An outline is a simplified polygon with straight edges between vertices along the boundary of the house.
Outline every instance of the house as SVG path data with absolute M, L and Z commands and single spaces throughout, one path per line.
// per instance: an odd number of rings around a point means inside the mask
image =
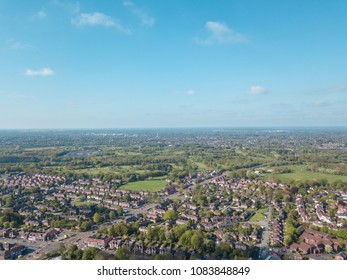
M 178 187 L 177 185 L 169 185 L 171 186 L 167 186 L 164 190 L 164 192 L 166 195 L 170 195 L 176 192 Z
M 84 241 L 85 245 L 87 245 L 89 247 L 95 247 L 100 249 L 104 249 L 108 246 L 109 242 L 114 238 L 110 237 L 98 238 L 94 236 L 88 236 Z
M 130 216 L 126 216 L 124 219 L 124 222 L 127 223 L 133 222 L 137 220 L 135 216 L 133 215 L 128 215 Z
M 347 260 L 347 252 L 341 252 L 335 256 L 335 260 Z
M 148 255 L 153 255 L 158 254 L 159 250 L 160 249 L 156 246 L 149 246 L 145 249 L 145 253 Z
M 117 249 L 123 247 L 124 242 L 123 241 L 122 239 L 112 239 L 108 244 L 110 249 Z
M 146 248 L 143 242 L 141 241 L 139 241 L 135 243 L 133 249 L 133 251 L 138 253 L 143 254 L 146 249 Z
M 178 219 L 174 222 L 177 222 L 175 223 L 179 225 L 183 225 L 187 224 L 187 220 L 179 219 Z
M 234 246 L 235 246 L 236 249 L 244 250 L 248 250 L 249 246 L 246 244 L 242 242 L 235 242 Z
M 34 231 L 24 232 L 21 237 L 22 239 L 32 241 L 46 241 L 51 240 L 55 238 L 58 232 L 54 229 L 50 229 L 45 232 L 39 231 Z
M 51 229 L 47 230 L 44 234 L 44 239 L 45 241 L 54 239 L 58 233 L 57 230 L 53 229 Z
M 5 260 L 16 259 L 25 252 L 26 248 L 25 246 L 16 244 L 12 244 L 6 243 L 4 246 L 5 251 L 0 251 L 0 260 Z
M 160 219 L 157 215 L 157 214 L 152 213 L 148 213 L 147 216 L 147 218 L 151 221 L 155 223 L 157 223 Z
M 265 260 L 281 260 L 281 255 L 275 252 L 270 252 L 268 256 L 267 256 Z
M 298 245 L 298 250 L 303 253 L 305 254 L 309 254 L 313 253 L 315 247 L 312 245 L 305 243 L 300 243 L 299 247 Z
M 0 229 L 0 237 L 9 238 L 9 234 L 11 230 L 9 229 Z

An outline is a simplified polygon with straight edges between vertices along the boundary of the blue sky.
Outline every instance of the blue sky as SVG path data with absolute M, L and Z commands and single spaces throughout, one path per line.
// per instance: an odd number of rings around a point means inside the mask
M 280 1 L 274 0 L 211 0 L 158 0 L 154 1 L 126 0 L 89 0 L 83 1 L 49 0 L 24 1 L 14 0 L 0 0 L 0 128 L 132 128 L 155 127 L 330 126 L 347 125 L 347 0 Z

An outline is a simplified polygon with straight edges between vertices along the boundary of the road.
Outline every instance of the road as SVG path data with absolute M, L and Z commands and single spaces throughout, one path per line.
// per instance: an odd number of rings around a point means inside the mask
M 272 209 L 271 204 L 268 204 L 267 210 L 265 213 L 266 218 L 262 221 L 256 222 L 253 223 L 256 224 L 257 224 L 263 227 L 263 230 L 261 242 L 258 246 L 260 248 L 258 256 L 258 259 L 263 260 L 267 257 L 271 249 L 269 248 L 270 234 L 270 226 L 272 213 Z
M 264 221 L 263 220 L 264 224 L 262 225 L 264 228 L 264 232 L 263 230 L 262 238 L 260 246 L 261 247 L 267 248 L 269 246 L 270 232 L 270 224 L 271 220 L 272 210 L 271 204 L 269 204 L 269 205 L 266 212 L 265 213 L 266 217 Z
M 265 213 L 264 212 L 265 218 L 265 219 L 261 221 L 252 222 L 248 221 L 247 223 L 252 224 L 254 224 L 262 227 L 263 229 L 262 237 L 261 242 L 258 246 L 262 248 L 267 248 L 269 247 L 270 231 L 271 216 L 272 212 L 272 208 L 270 204 L 269 204 Z

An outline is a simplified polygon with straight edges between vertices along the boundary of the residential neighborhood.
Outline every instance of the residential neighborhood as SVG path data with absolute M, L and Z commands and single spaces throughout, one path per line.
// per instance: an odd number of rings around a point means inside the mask
M 324 231 L 326 227 L 337 232 L 345 231 L 347 210 L 347 193 L 340 190 L 332 191 L 310 186 L 308 197 L 298 193 L 291 198 L 275 199 L 273 194 L 291 191 L 288 184 L 269 182 L 255 179 L 229 178 L 218 171 L 200 173 L 193 173 L 181 179 L 180 183 L 170 183 L 160 192 L 133 191 L 121 189 L 122 184 L 120 180 L 83 179 L 73 180 L 65 177 L 34 174 L 3 175 L 0 183 L 1 209 L 5 214 L 0 231 L 0 259 L 31 258 L 47 258 L 50 252 L 58 249 L 61 244 L 67 247 L 73 245 L 82 250 L 89 248 L 96 248 L 114 255 L 121 247 L 137 258 L 165 257 L 175 259 L 219 259 L 224 253 L 216 253 L 215 249 L 223 246 L 239 252 L 254 252 L 254 254 L 245 254 L 246 258 L 313 259 L 324 254 L 327 259 L 343 259 L 347 248 L 347 241 L 341 237 Z M 202 250 L 189 240 L 196 235 Z M 184 229 L 175 243 L 175 230 Z M 292 222 L 298 227 L 292 233 L 289 228 Z M 186 231 L 191 233 L 186 242 L 183 237 Z M 264 256 L 256 253 L 260 250 L 269 252 Z

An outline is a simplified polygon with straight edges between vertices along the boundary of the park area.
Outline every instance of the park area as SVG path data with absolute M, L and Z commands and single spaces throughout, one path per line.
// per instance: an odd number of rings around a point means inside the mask
M 167 184 L 168 183 L 164 180 L 143 180 L 145 181 L 130 182 L 121 187 L 121 189 L 136 191 L 141 191 L 156 192 L 161 190 L 165 188 Z

